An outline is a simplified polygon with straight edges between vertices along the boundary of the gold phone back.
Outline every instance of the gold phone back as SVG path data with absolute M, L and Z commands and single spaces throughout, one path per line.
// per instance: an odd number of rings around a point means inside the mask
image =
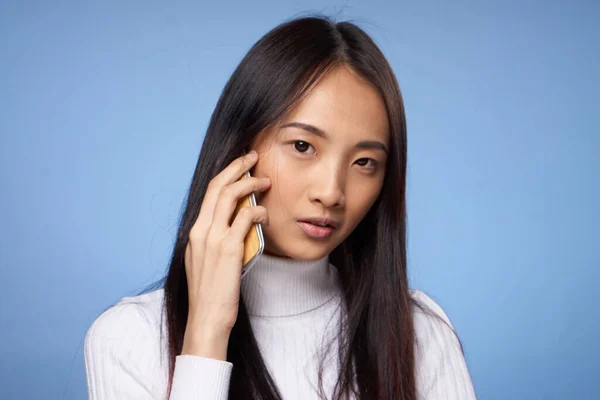
M 261 254 L 264 247 L 261 226 L 258 224 L 254 224 L 246 236 L 244 242 L 244 253 L 242 266 L 245 267 L 256 255 Z M 251 194 L 240 199 L 234 212 L 234 218 L 243 207 L 248 207 L 257 205 L 253 192 Z M 246 174 L 241 179 L 247 178 L 250 174 Z

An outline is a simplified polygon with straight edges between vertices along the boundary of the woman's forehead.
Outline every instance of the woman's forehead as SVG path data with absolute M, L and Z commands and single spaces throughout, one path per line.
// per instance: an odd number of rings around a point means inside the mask
M 298 122 L 314 126 L 323 131 L 333 138 L 367 138 L 387 141 L 388 131 L 388 120 L 384 102 L 377 89 L 367 82 L 354 75 L 343 71 L 338 73 L 332 73 L 325 77 L 280 121 L 279 127 L 294 122 Z

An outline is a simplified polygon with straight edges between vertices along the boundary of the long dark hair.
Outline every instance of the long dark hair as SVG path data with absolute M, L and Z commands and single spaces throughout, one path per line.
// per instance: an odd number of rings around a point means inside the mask
M 407 136 L 403 101 L 395 75 L 383 54 L 374 42 L 361 28 L 350 22 L 336 22 L 325 16 L 309 16 L 290 20 L 274 28 L 255 43 L 229 79 L 212 115 L 192 179 L 164 285 L 164 308 L 168 338 L 169 383 L 167 393 L 171 391 L 176 356 L 181 353 L 188 312 L 188 297 L 184 258 L 189 233 L 197 217 L 210 180 L 236 158 L 246 152 L 259 133 L 274 124 L 296 105 L 323 76 L 334 68 L 342 66 L 350 68 L 368 81 L 380 92 L 385 104 L 389 122 L 390 148 L 383 187 L 378 198 L 365 217 L 348 238 L 330 253 L 328 260 L 339 269 L 345 307 L 347 314 L 340 324 L 340 372 L 333 395 L 337 400 L 351 395 L 360 399 L 416 400 L 415 347 L 412 306 L 423 308 L 409 293 L 406 252 L 406 195 Z M 281 395 L 267 369 L 254 336 L 243 298 L 240 298 L 238 317 L 230 336 L 227 358 L 234 365 L 231 377 L 229 399 L 281 399 Z

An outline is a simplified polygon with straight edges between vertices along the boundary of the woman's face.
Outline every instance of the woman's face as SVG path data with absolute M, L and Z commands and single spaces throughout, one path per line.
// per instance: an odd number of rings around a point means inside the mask
M 388 120 L 383 101 L 374 87 L 347 68 L 337 68 L 322 79 L 293 111 L 284 117 L 273 129 L 261 133 L 253 148 L 259 153 L 259 159 L 253 170 L 253 176 L 271 178 L 271 188 L 265 192 L 256 194 L 258 204 L 266 207 L 269 217 L 269 226 L 263 225 L 267 254 L 303 260 L 314 260 L 324 257 L 348 237 L 369 210 L 379 195 L 384 181 L 387 152 L 389 148 Z M 305 231 L 314 228 L 299 221 L 317 217 L 330 217 L 338 223 L 327 237 L 314 237 Z

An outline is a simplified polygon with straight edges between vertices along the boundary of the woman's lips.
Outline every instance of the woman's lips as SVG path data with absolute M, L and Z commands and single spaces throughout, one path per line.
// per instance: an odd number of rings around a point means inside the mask
M 309 236 L 313 238 L 324 238 L 330 236 L 335 228 L 331 227 L 323 227 L 307 222 L 301 221 L 296 222 L 304 232 Z

